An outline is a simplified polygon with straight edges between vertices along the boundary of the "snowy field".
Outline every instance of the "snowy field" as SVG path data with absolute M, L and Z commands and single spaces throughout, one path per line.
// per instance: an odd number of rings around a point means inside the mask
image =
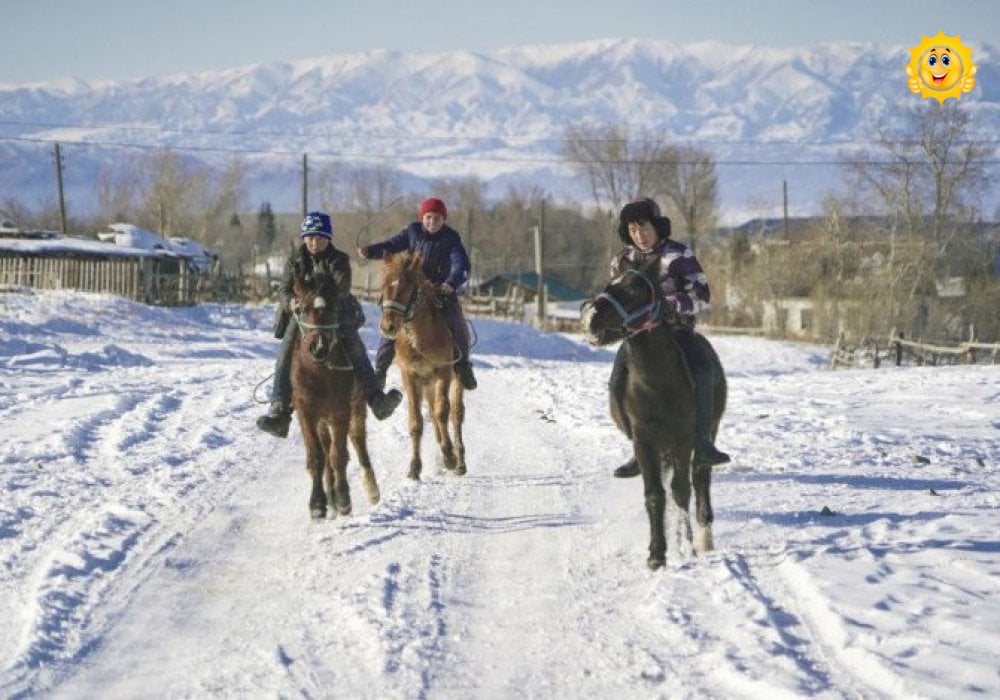
M 219 305 L 165 310 L 92 294 L 0 294 L 0 696 L 79 698 L 853 698 L 1000 698 L 1000 367 L 966 367 L 828 371 L 825 348 L 738 337 L 713 337 L 730 379 L 730 405 L 718 443 L 735 461 L 715 474 L 716 552 L 692 558 L 668 552 L 668 567 L 652 573 L 645 566 L 648 533 L 640 480 L 613 480 L 611 470 L 627 456 L 627 445 L 606 414 L 606 383 L 612 355 L 569 336 L 541 335 L 522 325 L 476 320 L 478 390 L 467 395 L 468 476 L 458 478 L 435 467 L 433 439 L 424 439 L 425 480 L 407 481 L 408 445 L 405 412 L 369 424 L 369 445 L 382 492 L 381 504 L 368 506 L 352 462 L 353 516 L 310 522 L 303 446 L 297 430 L 284 442 L 255 430 L 277 345 L 269 333 L 272 308 Z M 364 341 L 375 349 L 377 311 L 368 305 Z

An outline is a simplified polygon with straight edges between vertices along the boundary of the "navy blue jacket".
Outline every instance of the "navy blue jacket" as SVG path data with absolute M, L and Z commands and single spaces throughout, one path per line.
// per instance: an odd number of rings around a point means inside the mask
M 366 258 L 381 259 L 388 253 L 397 253 L 409 250 L 420 254 L 423 260 L 422 271 L 429 281 L 438 285 L 446 282 L 456 290 L 469 279 L 471 264 L 458 232 L 446 224 L 434 235 L 427 234 L 420 221 L 415 221 L 395 235 L 380 243 L 372 244 L 366 247 Z

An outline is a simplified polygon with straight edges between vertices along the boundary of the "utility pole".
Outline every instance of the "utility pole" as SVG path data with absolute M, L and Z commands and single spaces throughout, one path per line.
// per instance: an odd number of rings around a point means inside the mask
M 56 175 L 58 204 L 59 204 L 60 222 L 60 230 L 63 235 L 67 235 L 66 211 L 64 194 L 62 166 L 61 152 L 59 143 L 56 143 L 54 147 Z
M 784 236 L 787 241 L 788 238 L 788 197 L 787 180 L 783 180 L 783 214 Z
M 304 153 L 302 157 L 302 213 L 303 219 L 308 213 L 308 167 L 307 154 Z
M 544 324 L 546 312 L 545 306 L 546 298 L 546 293 L 544 279 L 543 257 L 544 247 L 545 205 L 545 200 L 543 199 L 540 204 L 540 225 L 534 227 L 535 257 L 535 263 L 537 278 L 537 316 L 540 328 Z

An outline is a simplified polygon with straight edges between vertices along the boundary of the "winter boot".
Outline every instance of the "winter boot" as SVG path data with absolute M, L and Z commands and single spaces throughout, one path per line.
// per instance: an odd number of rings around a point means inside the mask
M 478 385 L 477 381 L 473 373 L 472 364 L 467 359 L 459 362 L 455 364 L 455 369 L 458 375 L 460 381 L 464 389 L 470 391 L 476 389 Z
M 693 466 L 710 466 L 730 462 L 730 456 L 715 448 L 712 432 L 712 427 L 714 420 L 715 382 L 711 380 L 714 373 L 708 372 L 696 378 L 695 394 L 697 401 L 695 439 Z
M 402 393 L 397 389 L 393 389 L 387 392 L 384 392 L 376 387 L 374 391 L 366 394 L 366 401 L 373 415 L 379 420 L 383 420 L 391 415 L 401 402 L 402 398 Z
M 259 429 L 276 437 L 283 438 L 287 437 L 292 413 L 292 409 L 288 402 L 284 400 L 275 400 L 270 403 L 270 408 L 267 414 L 258 418 L 256 424 Z
M 641 470 L 635 457 L 632 457 L 626 462 L 615 469 L 613 473 L 614 477 L 621 478 L 631 478 L 639 475 Z
M 394 389 L 385 393 L 368 358 L 367 353 L 356 329 L 343 329 L 338 337 L 342 344 L 350 362 L 354 369 L 355 376 L 360 383 L 366 402 L 374 415 L 379 421 L 387 418 L 401 402 L 402 396 L 401 391 Z M 384 387 L 384 374 L 382 381 Z

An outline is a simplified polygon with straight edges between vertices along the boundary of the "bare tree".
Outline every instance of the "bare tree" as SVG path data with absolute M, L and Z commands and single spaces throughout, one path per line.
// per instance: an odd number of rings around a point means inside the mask
M 564 133 L 563 159 L 588 178 L 595 207 L 599 210 L 617 211 L 627 202 L 636 197 L 666 195 L 665 187 L 677 165 L 677 153 L 662 133 L 631 134 L 627 126 L 607 124 L 596 126 L 571 126 Z
M 676 149 L 676 166 L 665 173 L 665 179 L 660 189 L 670 204 L 670 209 L 679 219 L 681 228 L 693 250 L 697 250 L 697 242 L 700 237 L 714 231 L 716 220 L 718 192 L 714 160 L 710 153 L 688 145 Z
M 875 152 L 864 152 L 851 159 L 847 167 L 847 180 L 853 193 L 870 193 L 869 204 L 889 221 L 887 251 L 882 273 L 871 281 L 889 311 L 884 320 L 912 334 L 935 333 L 943 336 L 947 325 L 963 325 L 953 320 L 970 314 L 971 305 L 953 310 L 951 319 L 934 319 L 927 306 L 936 276 L 964 276 L 976 266 L 967 261 L 987 257 L 988 246 L 969 233 L 979 216 L 980 196 L 990 181 L 987 162 L 997 148 L 992 141 L 975 140 L 971 113 L 956 104 L 931 102 L 909 110 L 901 129 L 879 128 Z M 969 289 L 970 300 L 976 294 Z
M 993 144 L 970 139 L 972 126 L 970 113 L 957 105 L 932 102 L 909 110 L 903 130 L 878 129 L 875 152 L 862 152 L 848 161 L 848 179 L 858 192 L 871 192 L 883 214 L 898 218 L 907 234 L 927 236 L 937 245 L 941 254 L 945 253 L 957 223 L 973 220 L 980 196 L 987 186 L 989 179 L 985 161 L 996 150 Z

